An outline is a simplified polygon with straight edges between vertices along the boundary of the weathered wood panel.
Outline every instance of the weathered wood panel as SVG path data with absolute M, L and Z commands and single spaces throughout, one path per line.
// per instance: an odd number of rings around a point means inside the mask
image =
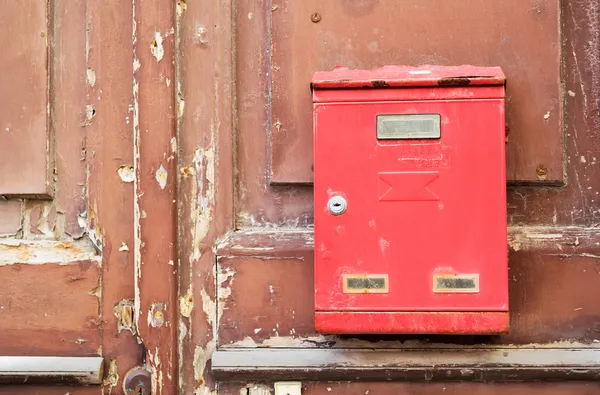
M 391 0 L 358 2 L 284 1 L 273 2 L 275 8 L 271 14 L 271 73 L 266 80 L 272 79 L 271 160 L 271 183 L 312 183 L 312 103 L 309 86 L 313 73 L 340 65 L 362 69 L 374 69 L 385 65 L 406 64 L 417 66 L 422 64 L 501 66 L 508 77 L 507 106 L 507 122 L 511 130 L 510 143 L 507 147 L 507 179 L 519 181 L 563 181 L 563 134 L 562 123 L 560 5 L 558 0 L 495 1 L 491 3 L 477 1 L 451 1 L 429 0 L 416 2 Z M 546 169 L 543 178 L 538 173 L 538 166 Z M 540 150 L 540 140 L 545 148 Z M 545 45 L 537 45 L 541 39 Z
M 101 325 L 99 300 L 96 294 L 100 282 L 100 269 L 96 262 L 89 261 L 38 264 L 32 263 L 22 264 L 18 263 L 0 266 L 0 330 L 3 334 L 0 338 L 0 355 L 56 355 L 71 356 L 98 355 L 101 342 Z M 22 248 L 16 245 L 15 249 Z
M 63 1 L 54 1 L 53 18 L 53 43 L 51 107 L 51 117 L 54 129 L 55 168 L 56 190 L 55 197 L 56 213 L 61 217 L 59 230 L 74 238 L 80 238 L 85 231 L 80 224 L 80 215 L 85 211 L 87 194 L 86 185 L 86 159 L 87 155 L 85 142 L 86 130 L 88 116 L 94 116 L 94 109 L 86 109 L 86 85 L 93 86 L 97 82 L 94 69 L 86 70 L 86 4 L 82 1 L 71 2 Z
M 143 362 L 144 349 L 137 341 L 137 328 L 133 324 L 134 276 L 133 253 L 134 228 L 133 223 L 134 189 L 132 181 L 133 149 L 133 46 L 132 41 L 133 11 L 131 2 L 107 2 L 99 0 L 86 1 L 87 69 L 95 74 L 95 83 L 87 85 L 87 103 L 88 113 L 93 115 L 86 126 L 86 159 L 88 179 L 87 184 L 88 198 L 85 217 L 88 235 L 102 251 L 102 352 L 105 362 L 104 392 L 119 393 L 125 372 Z
M 466 348 L 446 349 L 387 350 L 275 349 L 231 350 L 214 352 L 212 367 L 214 375 L 218 380 L 279 381 L 289 380 L 316 381 L 444 381 L 509 382 L 556 380 L 572 381 L 593 380 L 600 378 L 600 349 L 512 349 L 508 348 L 494 349 L 470 349 Z
M 0 195 L 28 195 L 47 196 L 51 194 L 51 168 L 50 136 L 48 124 L 48 43 L 50 39 L 47 23 L 47 3 L 39 1 L 19 2 L 5 0 L 0 3 L 2 10 L 0 15 L 2 59 L 0 63 L 0 167 Z
M 309 233 L 247 232 L 245 241 L 239 236 L 234 236 L 221 244 L 218 269 L 219 299 L 223 306 L 219 335 L 220 345 L 234 347 L 301 347 L 314 344 L 327 347 L 348 347 L 365 346 L 374 339 L 391 341 L 381 343 L 382 347 L 404 347 L 403 341 L 415 340 L 419 343 L 500 345 L 563 342 L 594 344 L 600 341 L 600 332 L 597 323 L 600 318 L 600 308 L 595 302 L 600 296 L 600 274 L 595 244 L 599 239 L 595 232 L 576 232 L 570 229 L 511 229 L 510 243 L 512 250 L 509 257 L 510 267 L 509 271 L 511 327 L 509 335 L 497 336 L 324 336 L 314 333 L 313 270 L 312 251 L 307 249 L 312 241 Z
M 215 254 L 212 248 L 218 238 L 234 226 L 233 206 L 234 202 L 234 176 L 235 112 L 234 99 L 235 95 L 233 58 L 234 50 L 232 23 L 234 4 L 228 0 L 204 2 L 179 0 L 177 11 L 177 26 L 180 42 L 177 57 L 179 84 L 177 88 L 178 141 L 180 151 L 179 172 L 179 236 L 178 253 L 180 265 L 178 273 L 180 298 L 179 343 L 180 393 L 207 393 L 215 388 L 215 383 L 210 374 L 210 357 L 217 344 L 216 299 L 214 270 L 215 264 Z
M 134 16 L 133 42 L 134 46 L 133 77 L 133 115 L 135 188 L 134 231 L 135 298 L 135 317 L 139 336 L 145 347 L 147 369 L 152 372 L 155 385 L 153 392 L 176 395 L 178 378 L 177 361 L 177 291 L 176 262 L 177 226 L 176 217 L 177 161 L 178 157 L 175 124 L 175 99 L 171 83 L 174 79 L 174 36 L 175 2 L 166 0 L 143 1 L 133 0 Z

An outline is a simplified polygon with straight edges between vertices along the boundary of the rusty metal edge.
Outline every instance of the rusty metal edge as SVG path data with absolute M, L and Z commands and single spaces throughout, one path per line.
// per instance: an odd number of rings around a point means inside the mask
M 414 381 L 463 381 L 486 382 L 510 382 L 564 380 L 596 380 L 600 378 L 600 349 L 513 349 L 492 348 L 488 349 L 422 350 L 341 350 L 264 349 L 217 351 L 213 354 L 212 373 L 218 381 L 242 381 L 247 380 L 262 381 L 282 380 L 337 381 L 386 381 L 391 380 Z
M 0 384 L 69 384 L 88 385 L 92 384 L 96 385 L 101 383 L 103 374 L 103 357 L 69 357 L 27 356 L 0 356 Z

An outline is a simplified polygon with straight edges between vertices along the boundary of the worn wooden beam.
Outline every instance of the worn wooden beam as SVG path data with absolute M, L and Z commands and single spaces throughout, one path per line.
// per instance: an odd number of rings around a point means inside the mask
M 224 381 L 264 380 L 363 381 L 403 380 L 412 381 L 491 381 L 497 382 L 555 380 L 596 380 L 600 378 L 600 349 L 548 349 L 491 348 L 487 349 L 458 349 L 436 350 L 423 349 L 401 350 L 313 349 L 263 349 L 218 351 L 213 354 L 212 371 L 216 379 Z
M 103 357 L 79 357 L 5 356 L 0 356 L 0 384 L 77 384 L 81 385 L 100 384 L 102 380 L 103 372 Z
M 600 233 L 596 227 L 560 226 L 508 226 L 508 242 L 511 250 L 515 251 L 526 250 L 543 250 L 547 252 L 554 250 L 557 254 L 566 255 L 590 253 L 597 249 L 597 244 L 600 240 Z M 217 254 L 221 256 L 258 256 L 266 254 L 275 255 L 293 251 L 311 251 L 314 247 L 313 228 L 281 229 L 267 229 L 244 228 L 231 233 L 221 241 L 217 248 Z
M 146 350 L 146 364 L 152 375 L 153 386 L 158 394 L 176 394 L 177 372 L 177 292 L 176 216 L 177 162 L 178 154 L 175 123 L 176 116 L 174 88 L 175 84 L 174 45 L 175 2 L 166 0 L 133 1 L 133 103 L 134 183 L 135 189 L 134 212 L 135 319 L 138 332 Z

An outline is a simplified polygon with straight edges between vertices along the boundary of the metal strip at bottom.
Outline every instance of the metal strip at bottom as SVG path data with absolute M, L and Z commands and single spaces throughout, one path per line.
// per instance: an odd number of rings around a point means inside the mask
M 99 384 L 102 382 L 103 370 L 103 357 L 63 357 L 41 356 L 0 356 L 0 384 L 67 384 L 84 385 Z

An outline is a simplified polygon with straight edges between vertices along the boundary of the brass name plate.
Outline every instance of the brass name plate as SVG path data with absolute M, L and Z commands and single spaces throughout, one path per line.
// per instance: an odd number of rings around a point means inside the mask
M 433 293 L 480 293 L 479 284 L 479 274 L 435 274 L 433 277 Z
M 386 274 L 381 275 L 371 274 L 365 274 L 351 275 L 347 274 L 343 276 L 343 293 L 389 293 L 389 276 Z
M 440 114 L 405 114 L 391 115 L 377 115 L 377 139 L 384 140 L 439 139 L 441 136 L 441 118 Z

